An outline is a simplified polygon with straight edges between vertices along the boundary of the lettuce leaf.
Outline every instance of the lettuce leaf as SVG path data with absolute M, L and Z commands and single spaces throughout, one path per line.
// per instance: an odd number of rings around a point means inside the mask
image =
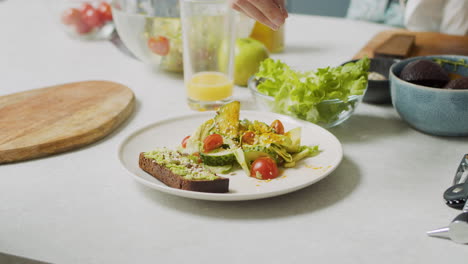
M 258 72 L 255 76 L 260 81 L 256 89 L 261 93 L 271 96 L 275 98 L 274 111 L 286 114 L 315 123 L 322 122 L 329 123 L 337 120 L 341 112 L 352 106 L 353 102 L 348 102 L 349 97 L 353 95 L 362 95 L 365 91 L 367 87 L 367 79 L 370 62 L 369 58 L 364 58 L 355 62 L 336 67 L 332 67 L 320 68 L 314 71 L 305 72 L 295 71 L 283 62 L 269 58 L 262 62 Z M 345 103 L 339 104 L 321 104 L 324 100 L 340 99 Z

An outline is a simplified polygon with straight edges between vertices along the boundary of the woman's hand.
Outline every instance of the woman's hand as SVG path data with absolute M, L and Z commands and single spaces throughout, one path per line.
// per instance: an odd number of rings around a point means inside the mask
M 277 30 L 280 26 L 284 24 L 285 20 L 288 16 L 288 14 L 285 5 L 285 0 L 231 0 L 231 4 L 234 9 L 245 14 L 254 19 L 266 25 L 275 30 Z

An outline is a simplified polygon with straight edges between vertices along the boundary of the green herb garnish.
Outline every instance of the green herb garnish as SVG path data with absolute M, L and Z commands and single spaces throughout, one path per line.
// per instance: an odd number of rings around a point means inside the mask
M 459 66 L 464 67 L 468 67 L 468 64 L 463 60 L 465 59 L 459 59 L 458 61 L 454 61 L 446 59 L 438 58 L 433 58 L 433 61 L 437 63 L 441 66 L 443 66 L 443 64 L 448 64 L 453 66 L 453 71 L 457 71 L 457 67 Z

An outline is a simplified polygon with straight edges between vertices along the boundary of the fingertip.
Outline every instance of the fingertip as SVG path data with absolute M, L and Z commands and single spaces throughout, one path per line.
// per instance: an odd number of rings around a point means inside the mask
M 278 28 L 283 25 L 285 21 L 284 18 L 276 18 L 272 21 L 277 27 Z
M 239 12 L 244 13 L 243 11 L 237 4 L 233 3 L 231 6 L 233 9 Z

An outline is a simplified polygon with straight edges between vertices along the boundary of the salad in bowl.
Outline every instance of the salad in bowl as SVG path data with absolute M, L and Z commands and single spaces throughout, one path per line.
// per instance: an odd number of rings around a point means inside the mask
M 341 124 L 352 115 L 367 89 L 370 61 L 367 57 L 357 61 L 334 67 L 320 68 L 316 70 L 303 72 L 294 70 L 285 63 L 279 60 L 267 59 L 262 62 L 258 71 L 250 80 L 248 86 L 259 108 L 266 110 L 291 116 L 328 128 Z

